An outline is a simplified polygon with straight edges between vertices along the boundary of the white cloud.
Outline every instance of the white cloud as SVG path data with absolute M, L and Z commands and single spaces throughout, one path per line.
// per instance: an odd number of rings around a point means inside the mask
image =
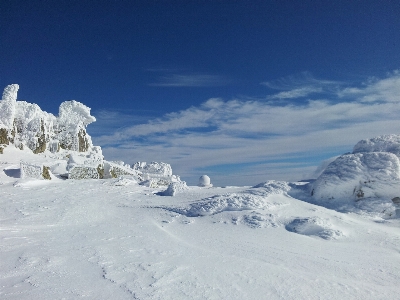
M 353 87 L 347 88 L 339 92 L 339 97 L 357 97 L 359 101 L 364 102 L 400 102 L 400 71 L 395 71 L 391 76 L 385 79 L 380 80 L 376 79 L 371 80 L 362 87 L 361 88 Z
M 303 72 L 293 76 L 284 77 L 274 81 L 262 82 L 261 84 L 271 89 L 276 90 L 281 90 L 281 92 L 268 96 L 268 99 L 292 99 L 296 98 L 305 97 L 311 94 L 327 92 L 332 93 L 336 91 L 343 83 L 338 81 L 324 80 L 314 78 L 309 72 Z
M 398 74 L 394 73 L 391 77 L 375 81 L 356 91 L 350 92 L 347 88 L 340 91 L 341 98 L 331 94 L 331 101 L 315 99 L 299 105 L 290 104 L 278 106 L 270 102 L 233 100 L 224 102 L 220 99 L 211 99 L 199 106 L 166 115 L 162 118 L 152 120 L 145 124 L 139 124 L 120 130 L 113 134 L 94 138 L 95 143 L 102 145 L 106 156 L 115 159 L 121 159 L 127 162 L 159 160 L 171 163 L 175 172 L 193 184 L 202 171 L 210 170 L 211 175 L 220 176 L 217 165 L 231 166 L 226 173 L 228 183 L 221 180 L 221 184 L 254 184 L 267 179 L 283 179 L 284 175 L 289 179 L 301 178 L 310 173 L 313 165 L 318 165 L 320 160 L 326 159 L 330 155 L 336 155 L 352 150 L 352 146 L 361 139 L 389 133 L 400 133 L 400 98 L 395 101 L 393 97 L 398 85 Z M 371 98 L 381 94 L 378 102 L 363 100 Z M 346 94 L 346 101 L 341 100 L 342 94 Z M 238 172 L 239 164 L 244 164 Z
M 169 87 L 199 87 L 216 86 L 220 86 L 228 84 L 229 80 L 221 76 L 216 75 L 202 74 L 169 74 L 171 75 L 166 75 L 159 78 L 158 82 L 153 83 L 149 84 L 150 86 Z
M 322 88 L 313 87 L 309 86 L 309 87 L 296 88 L 292 90 L 280 92 L 269 97 L 272 99 L 289 99 L 303 97 L 310 95 L 308 94 L 316 93 L 320 93 L 322 92 Z

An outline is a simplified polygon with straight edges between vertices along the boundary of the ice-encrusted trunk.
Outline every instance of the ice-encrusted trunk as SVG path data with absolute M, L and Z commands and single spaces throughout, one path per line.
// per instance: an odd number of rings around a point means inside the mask
M 4 89 L 2 96 L 2 100 L 0 102 L 0 145 L 8 145 L 14 142 L 15 132 L 15 121 L 14 123 L 16 108 L 16 104 L 17 94 L 19 87 L 16 83 L 8 86 Z M 2 149 L 4 146 L 0 146 Z

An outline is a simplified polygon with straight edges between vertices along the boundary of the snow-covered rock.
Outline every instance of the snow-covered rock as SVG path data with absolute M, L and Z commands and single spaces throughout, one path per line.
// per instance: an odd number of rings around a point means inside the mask
M 172 169 L 171 165 L 166 163 L 160 162 L 153 162 L 149 163 L 143 162 L 136 162 L 132 167 L 133 169 L 141 171 L 144 174 L 146 174 L 152 177 L 165 177 L 172 176 Z
M 69 170 L 68 177 L 68 179 L 100 179 L 101 173 L 101 169 L 99 166 L 98 168 L 87 166 L 74 166 L 73 168 Z
M 143 180 L 143 176 L 141 172 L 137 170 L 133 169 L 128 165 L 124 165 L 124 163 L 122 162 L 118 162 L 104 161 L 104 178 L 118 178 L 126 175 L 133 176 L 137 182 L 142 182 Z
M 153 162 L 149 163 L 143 162 L 137 162 L 132 165 L 132 169 L 138 171 L 142 173 L 144 182 L 142 184 L 147 186 L 156 188 L 162 186 L 167 186 L 173 182 L 180 182 L 180 177 L 176 175 L 173 175 L 171 165 L 166 163 L 160 162 Z
M 50 169 L 50 168 L 41 164 L 28 163 L 26 162 L 21 161 L 20 166 L 20 177 L 24 179 L 26 178 L 41 179 L 51 180 Z
M 165 191 L 160 193 L 160 195 L 167 196 L 174 196 L 178 193 L 183 191 L 188 190 L 188 188 L 185 181 L 181 181 L 177 182 L 171 182 L 168 186 L 168 187 Z
M 385 135 L 374 138 L 360 141 L 354 148 L 353 153 L 340 156 L 328 165 L 322 173 L 311 186 L 310 190 L 312 197 L 318 201 L 345 201 L 359 201 L 363 200 L 363 205 L 367 206 L 368 210 L 381 209 L 393 209 L 391 199 L 400 196 L 400 135 Z M 367 203 L 374 203 L 373 207 Z

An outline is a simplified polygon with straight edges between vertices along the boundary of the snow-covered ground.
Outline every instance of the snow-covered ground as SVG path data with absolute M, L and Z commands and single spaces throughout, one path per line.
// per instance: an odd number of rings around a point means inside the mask
M 107 179 L 67 180 L 55 177 L 51 180 L 19 178 L 20 160 L 29 161 L 34 155 L 9 146 L 0 157 L 0 299 L 327 299 L 400 299 L 400 219 L 375 212 L 342 212 L 311 204 L 302 185 L 271 181 L 254 187 L 190 187 L 181 190 L 173 197 L 161 195 L 166 188 L 152 188 L 139 184 L 129 176 Z

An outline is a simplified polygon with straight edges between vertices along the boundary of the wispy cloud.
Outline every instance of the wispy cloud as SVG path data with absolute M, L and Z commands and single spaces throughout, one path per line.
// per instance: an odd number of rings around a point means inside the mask
M 221 184 L 254 184 L 265 179 L 282 179 L 293 180 L 305 177 L 319 162 L 331 156 L 352 150 L 352 146 L 361 139 L 389 133 L 400 133 L 400 97 L 394 98 L 398 90 L 400 74 L 394 73 L 387 78 L 374 80 L 352 90 L 348 87 L 343 87 L 330 94 L 330 98 L 322 100 L 318 97 L 300 105 L 289 103 L 285 105 L 275 105 L 271 102 L 238 99 L 227 101 L 219 99 L 210 99 L 199 106 L 168 114 L 161 118 L 153 119 L 145 123 L 132 126 L 95 138 L 95 143 L 102 145 L 106 156 L 132 163 L 141 160 L 147 161 L 160 160 L 171 163 L 176 173 L 191 182 L 208 170 L 209 175 L 221 176 L 216 166 L 231 166 L 225 174 L 230 181 L 220 180 Z M 292 90 L 301 89 L 298 84 Z M 239 172 L 236 166 L 243 164 Z
M 343 90 L 339 92 L 339 97 L 357 97 L 358 100 L 362 102 L 399 102 L 400 98 L 400 71 L 393 71 L 388 78 L 382 79 L 372 78 L 367 82 L 362 84 L 362 87 L 350 87 Z
M 278 90 L 282 91 L 267 97 L 270 99 L 291 99 L 305 97 L 309 96 L 310 94 L 325 93 L 332 93 L 336 91 L 343 83 L 338 81 L 324 80 L 314 78 L 309 72 L 302 72 L 302 73 L 295 75 L 284 77 L 274 81 L 262 82 L 261 84 L 273 90 Z
M 166 87 L 199 87 L 220 86 L 227 85 L 230 81 L 226 78 L 222 76 L 217 75 L 203 74 L 169 74 L 164 76 L 159 77 L 157 82 L 152 83 L 148 84 L 151 86 Z

